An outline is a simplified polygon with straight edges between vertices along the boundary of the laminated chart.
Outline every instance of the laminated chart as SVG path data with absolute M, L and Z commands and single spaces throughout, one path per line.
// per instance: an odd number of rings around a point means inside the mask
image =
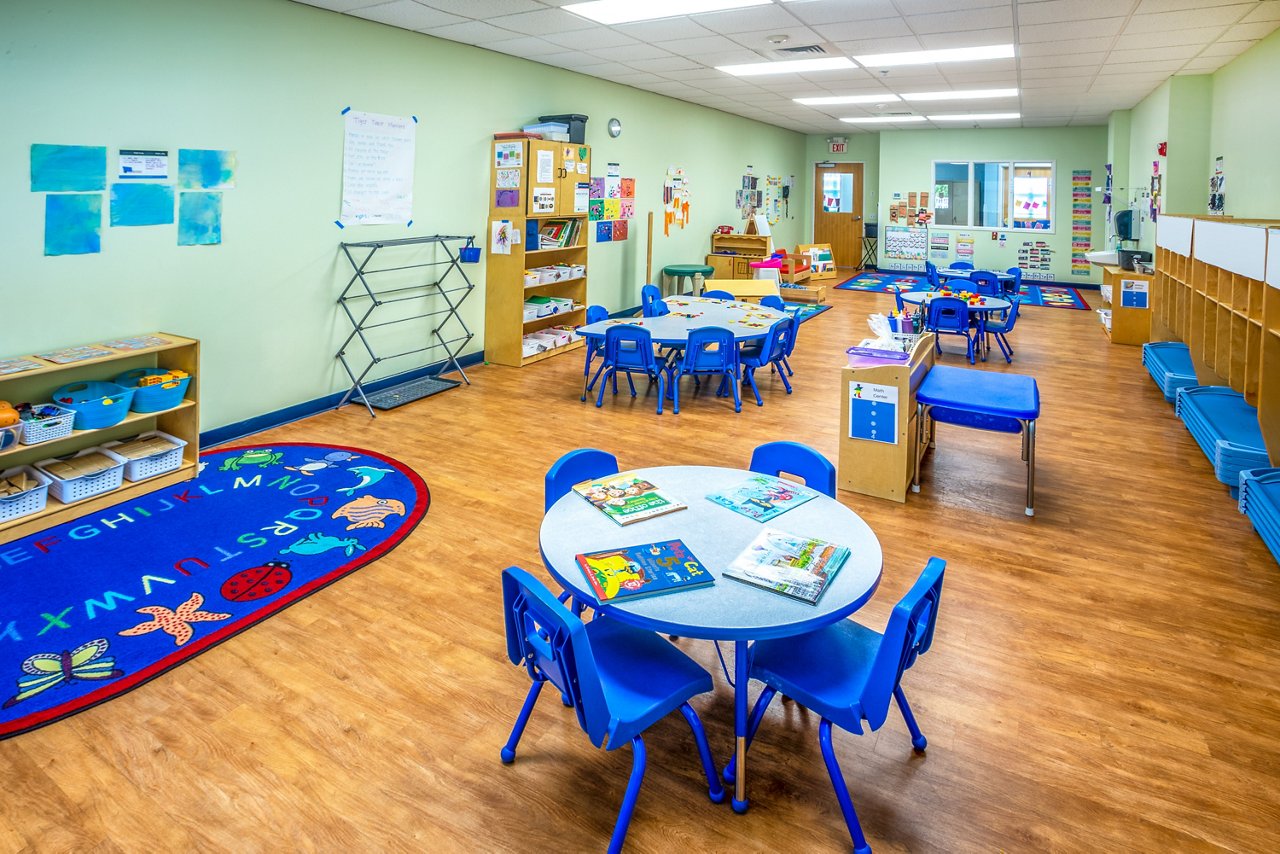
M 1075 276 L 1088 276 L 1093 268 L 1085 254 L 1092 248 L 1092 170 L 1072 170 L 1072 191 L 1071 274 Z

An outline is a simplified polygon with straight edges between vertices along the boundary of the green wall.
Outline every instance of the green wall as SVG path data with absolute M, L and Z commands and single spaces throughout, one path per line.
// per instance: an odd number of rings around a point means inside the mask
M 1225 193 L 1225 214 L 1243 218 L 1280 218 L 1280 167 L 1277 163 L 1275 140 L 1280 138 L 1280 98 L 1277 94 L 1277 83 L 1280 79 L 1280 33 L 1279 29 L 1214 74 L 1212 80 L 1212 116 L 1206 177 L 1212 173 L 1212 160 L 1218 156 L 1224 157 Z
M 882 226 L 890 225 L 888 211 L 894 195 L 933 189 L 932 163 L 936 160 L 1018 160 L 1053 161 L 1056 166 L 1054 190 L 1056 208 L 1054 233 L 1006 230 L 1007 239 L 1004 248 L 990 238 L 991 228 L 945 229 L 951 236 L 949 260 L 954 260 L 957 236 L 970 234 L 975 240 L 975 266 L 1002 269 L 1017 265 L 1020 246 L 1025 241 L 1046 240 L 1052 250 L 1053 278 L 1060 282 L 1091 284 L 1101 280 L 1096 268 L 1091 268 L 1089 276 L 1071 276 L 1071 252 L 1072 170 L 1090 169 L 1093 187 L 1102 186 L 1108 139 L 1107 128 L 1099 127 L 1019 129 L 908 130 L 879 133 L 880 150 L 879 161 L 878 219 Z M 1103 248 L 1104 214 L 1101 193 L 1093 193 L 1093 249 Z
M 612 160 L 637 181 L 639 198 L 630 241 L 592 246 L 589 299 L 613 310 L 638 305 L 645 264 L 645 214 L 658 211 L 653 266 L 702 260 L 714 225 L 742 222 L 732 202 L 744 171 L 798 177 L 797 196 L 809 197 L 804 135 L 574 73 L 281 0 L 134 0 L 125 7 L 88 0 L 36 0 L 0 6 L 0 110 L 10 119 L 0 142 L 0 192 L 9 202 L 0 241 L 7 263 L 3 356 L 159 329 L 202 339 L 202 427 L 213 428 L 322 396 L 345 386 L 333 356 L 349 328 L 334 302 L 350 275 L 338 243 L 438 233 L 487 233 L 490 136 L 550 113 L 586 113 L 596 175 Z M 226 191 L 221 246 L 177 247 L 174 227 L 103 228 L 101 255 L 43 257 L 43 194 L 29 192 L 28 166 L 31 143 L 106 145 L 111 173 L 117 148 L 179 148 L 231 148 L 238 157 L 237 187 Z M 413 225 L 337 228 L 343 139 L 342 107 L 418 118 Z M 693 194 L 690 226 L 661 237 L 661 182 L 670 163 L 685 168 Z M 483 341 L 484 263 L 467 270 L 479 287 L 464 306 L 465 320 Z M 390 351 L 426 338 L 427 321 L 415 321 L 383 332 Z M 803 213 L 792 206 L 792 217 L 774 228 L 780 245 L 801 240 Z M 384 374 L 410 369 L 419 363 L 410 357 L 383 364 Z M 625 132 L 614 141 L 604 131 L 609 116 L 621 118 Z

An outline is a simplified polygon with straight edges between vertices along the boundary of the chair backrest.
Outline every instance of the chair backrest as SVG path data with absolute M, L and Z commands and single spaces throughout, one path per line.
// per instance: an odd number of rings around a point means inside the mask
M 798 332 L 801 325 L 800 314 L 801 308 L 797 307 L 795 311 L 791 313 L 792 324 L 790 330 L 785 339 L 784 352 L 785 357 L 789 358 L 794 351 L 798 337 Z
M 902 288 L 894 285 L 893 292 L 896 304 L 896 308 L 899 313 L 905 312 L 905 304 L 902 295 Z M 936 272 L 934 274 L 936 277 Z
M 931 279 L 937 275 L 937 267 L 932 261 L 926 261 L 926 277 Z
M 939 297 L 929 300 L 926 320 L 926 329 L 937 332 L 959 332 L 967 334 L 969 326 L 969 311 L 968 304 L 963 300 L 956 297 Z
M 789 353 L 796 323 L 795 319 L 791 317 L 786 317 L 775 321 L 764 341 L 761 352 L 761 357 L 764 363 L 777 361 L 785 357 Z
M 770 294 L 761 297 L 760 302 L 762 306 L 774 309 L 780 311 L 786 311 L 785 303 L 779 295 Z
M 738 358 L 738 351 L 732 331 L 722 327 L 709 326 L 694 329 L 689 332 L 680 367 L 681 373 L 704 372 L 723 372 L 735 369 Z
M 606 307 L 599 305 L 592 305 L 587 307 L 585 314 L 585 324 L 589 324 L 599 322 L 608 319 L 609 313 Z
M 632 324 L 621 324 L 607 329 L 605 337 L 604 356 L 607 362 L 615 365 L 626 366 L 656 374 L 657 368 L 653 352 L 651 332 L 643 327 Z M 624 348 L 623 344 L 631 344 L 635 346 Z
M 1004 324 L 1003 333 L 1008 334 L 1014 327 L 1019 313 L 1020 303 L 1020 298 L 1016 296 L 1009 297 L 1010 308 L 1004 320 Z
M 759 445 L 753 452 L 749 468 L 751 471 L 776 477 L 782 472 L 799 476 L 807 486 L 832 498 L 836 497 L 836 469 L 823 455 L 807 445 L 790 441 L 779 441 Z
M 970 274 L 969 278 L 973 285 L 976 292 L 983 295 L 992 296 L 1000 295 L 1002 291 L 999 281 L 996 275 L 988 271 L 975 271 Z
M 930 264 L 930 269 L 927 270 L 927 277 L 930 287 L 936 290 L 942 287 L 941 279 L 935 265 Z
M 549 511 L 553 504 L 576 484 L 587 480 L 620 473 L 616 456 L 603 451 L 591 448 L 582 448 L 566 453 L 557 460 L 546 473 L 544 481 L 544 512 Z
M 970 270 L 974 269 L 974 263 L 967 261 L 955 261 L 949 265 L 951 269 L 961 269 Z
M 723 290 L 707 290 L 702 295 L 704 298 L 731 301 L 735 300 L 736 298 L 733 294 Z
M 655 317 L 668 313 L 669 309 L 661 298 L 661 291 L 656 285 L 647 284 L 642 287 L 641 295 L 642 299 L 642 313 L 644 317 Z
M 1023 271 L 1020 267 L 1011 267 L 1006 270 L 1006 272 L 1014 277 L 1014 289 L 1015 293 L 1019 291 L 1022 285 Z
M 938 615 L 941 591 L 945 569 L 945 561 L 932 556 L 914 585 L 896 605 L 891 613 L 879 647 L 861 693 L 860 704 L 863 716 L 875 730 L 884 723 L 894 691 L 899 685 L 903 672 L 914 664 L 918 656 L 927 652 L 931 645 Z
M 573 705 L 580 725 L 595 746 L 602 746 L 609 727 L 609 711 L 584 624 L 539 581 L 523 569 L 512 566 L 503 571 L 502 582 L 508 656 L 511 663 L 524 666 L 531 679 L 551 681 Z

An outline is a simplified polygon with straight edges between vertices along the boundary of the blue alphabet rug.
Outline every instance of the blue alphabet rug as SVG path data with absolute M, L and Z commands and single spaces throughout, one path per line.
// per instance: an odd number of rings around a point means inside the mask
M 425 482 L 407 466 L 374 451 L 333 446 L 276 443 L 269 446 L 220 448 L 202 455 L 197 477 L 0 546 L 0 740 L 48 724 L 131 690 L 389 552 L 409 535 L 426 514 L 431 499 Z

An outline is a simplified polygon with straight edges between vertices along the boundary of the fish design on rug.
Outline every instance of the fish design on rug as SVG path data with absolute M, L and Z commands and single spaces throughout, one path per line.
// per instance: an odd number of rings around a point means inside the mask
M 338 467 L 338 463 L 351 461 L 360 458 L 354 454 L 344 451 L 337 451 L 327 454 L 324 458 L 319 460 L 307 457 L 302 465 L 296 466 L 285 466 L 286 470 L 295 471 L 301 474 L 310 476 L 316 472 Z
M 316 555 L 335 549 L 345 549 L 346 555 L 351 556 L 357 551 L 368 550 L 353 537 L 343 539 L 329 535 L 313 532 L 290 546 L 281 550 L 279 554 Z
M 189 623 L 226 620 L 231 617 L 231 613 L 211 612 L 200 610 L 205 598 L 198 592 L 194 592 L 187 601 L 174 610 L 160 606 L 149 606 L 137 609 L 137 613 L 151 615 L 152 619 L 117 633 L 122 636 L 137 636 L 160 630 L 174 637 L 176 646 L 182 646 L 193 638 L 194 630 Z
M 381 528 L 385 527 L 383 520 L 389 515 L 405 515 L 406 511 L 403 503 L 394 499 L 381 499 L 371 495 L 365 495 L 343 505 L 334 512 L 331 518 L 344 518 L 350 523 L 345 530 L 349 531 L 358 528 L 374 527 Z
M 359 482 L 353 486 L 338 489 L 337 492 L 353 495 L 355 491 L 377 484 L 388 474 L 393 473 L 393 469 L 376 468 L 367 466 L 358 466 L 347 469 L 360 478 Z

